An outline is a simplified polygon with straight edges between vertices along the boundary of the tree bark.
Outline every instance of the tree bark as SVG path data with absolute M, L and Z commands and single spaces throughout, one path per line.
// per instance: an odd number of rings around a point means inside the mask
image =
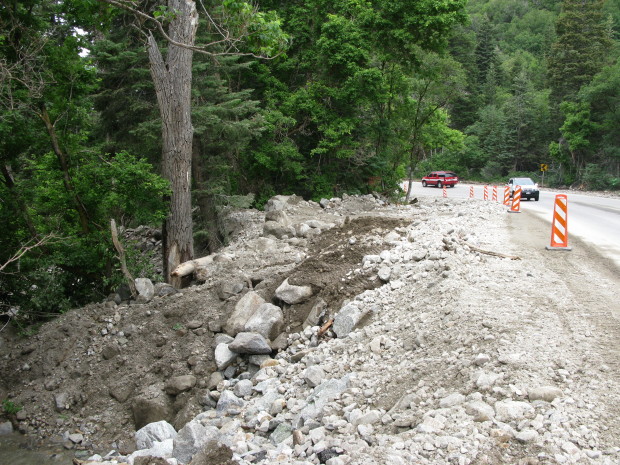
M 169 214 L 164 223 L 165 234 L 164 251 L 164 274 L 168 282 L 176 287 L 182 287 L 180 278 L 171 276 L 171 272 L 181 263 L 193 259 L 193 231 L 191 207 L 191 168 L 193 131 L 191 114 L 192 50 L 169 43 L 165 61 L 154 37 L 150 35 L 147 43 L 151 73 L 155 88 L 162 121 L 162 174 L 170 183 L 171 193 Z M 175 41 L 190 46 L 194 46 L 198 22 L 198 16 L 194 0 L 168 0 L 168 9 L 176 13 L 169 26 L 169 36 Z

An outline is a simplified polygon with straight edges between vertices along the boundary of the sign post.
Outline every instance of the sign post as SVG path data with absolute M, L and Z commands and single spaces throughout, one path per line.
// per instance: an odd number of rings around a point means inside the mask
M 546 171 L 548 171 L 548 164 L 540 164 L 540 170 L 542 173 L 541 187 L 544 187 L 544 176 Z

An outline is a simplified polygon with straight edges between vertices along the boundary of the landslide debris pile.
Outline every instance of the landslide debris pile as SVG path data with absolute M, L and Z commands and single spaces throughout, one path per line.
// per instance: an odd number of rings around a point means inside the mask
M 562 316 L 572 303 L 568 292 L 533 307 L 544 281 L 558 283 L 531 264 L 484 253 L 492 251 L 515 256 L 504 228 L 504 208 L 490 202 L 429 200 L 408 206 L 388 206 L 371 197 L 349 197 L 324 202 L 322 206 L 292 198 L 279 197 L 265 217 L 257 214 L 238 239 L 197 273 L 205 283 L 140 305 L 101 304 L 77 311 L 44 329 L 34 342 L 18 344 L 3 360 L 4 367 L 17 373 L 9 386 L 16 402 L 25 406 L 19 427 L 32 434 L 57 435 L 69 446 L 89 450 L 113 440 L 114 451 L 105 456 L 91 456 L 87 463 L 253 464 L 502 464 L 619 463 L 619 450 L 605 430 L 614 419 L 606 417 L 603 396 L 612 386 L 594 352 L 574 347 L 575 334 L 583 334 L 579 319 Z M 58 333 L 54 344 L 49 331 Z

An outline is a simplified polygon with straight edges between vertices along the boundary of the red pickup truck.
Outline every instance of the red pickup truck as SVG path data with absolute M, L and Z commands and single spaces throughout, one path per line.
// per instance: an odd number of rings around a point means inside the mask
M 435 171 L 430 173 L 422 178 L 422 187 L 435 186 L 439 188 L 445 186 L 450 187 L 454 187 L 459 181 L 458 176 L 454 172 L 446 171 Z

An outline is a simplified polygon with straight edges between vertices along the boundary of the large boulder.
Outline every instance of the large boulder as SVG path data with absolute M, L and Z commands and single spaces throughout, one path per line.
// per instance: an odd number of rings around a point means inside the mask
M 311 286 L 302 286 L 292 285 L 288 283 L 288 279 L 287 277 L 276 290 L 275 297 L 290 305 L 301 303 L 308 300 L 313 294 Z
M 346 337 L 359 323 L 368 312 L 368 309 L 361 309 L 356 304 L 350 303 L 345 306 L 335 315 L 332 329 L 339 338 Z
M 284 318 L 282 310 L 278 306 L 268 303 L 263 303 L 257 310 L 248 320 L 244 327 L 244 331 L 258 333 L 268 339 L 273 340 L 281 333 L 284 322 Z
M 147 395 L 134 398 L 131 405 L 135 428 L 139 429 L 150 423 L 157 422 L 163 420 L 170 421 L 173 415 L 171 406 L 169 401 L 161 390 L 159 390 L 159 395 Z
M 177 433 L 173 426 L 164 420 L 148 424 L 136 431 L 135 436 L 137 449 L 149 449 L 153 446 L 155 442 L 160 442 L 169 439 L 173 439 L 176 437 Z
M 192 375 L 185 375 L 181 376 L 177 376 L 169 379 L 166 383 L 164 389 L 165 392 L 170 395 L 177 395 L 181 393 L 189 390 L 194 387 L 197 381 L 196 377 Z
M 220 431 L 215 426 L 205 426 L 197 419 L 186 424 L 178 433 L 174 441 L 174 447 L 172 453 L 172 457 L 177 459 L 181 463 L 186 464 L 190 462 L 193 456 L 203 448 L 209 441 L 218 441 L 221 435 Z
M 253 291 L 249 291 L 238 301 L 232 314 L 229 318 L 224 329 L 229 335 L 234 336 L 239 332 L 244 331 L 246 323 L 265 301 L 259 294 Z
M 140 298 L 145 301 L 150 301 L 154 297 L 155 293 L 155 288 L 151 280 L 147 278 L 137 278 L 134 280 L 136 289 Z
M 230 343 L 228 347 L 232 352 L 240 354 L 268 354 L 272 352 L 272 350 L 268 342 L 261 334 L 248 332 L 239 332 L 234 341 Z

